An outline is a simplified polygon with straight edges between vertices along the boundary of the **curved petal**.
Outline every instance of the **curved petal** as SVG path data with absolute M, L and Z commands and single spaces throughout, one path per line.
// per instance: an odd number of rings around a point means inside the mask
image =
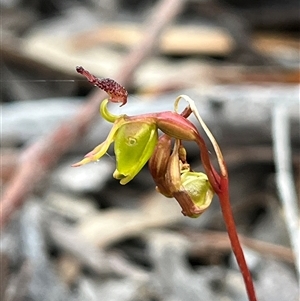
M 110 100 L 106 99 L 102 101 L 100 105 L 100 114 L 103 118 L 109 122 L 113 123 L 119 118 L 123 116 L 121 115 L 122 116 L 115 115 L 109 112 L 107 108 L 107 106 L 109 101 Z
M 107 151 L 110 145 L 115 139 L 116 134 L 118 130 L 121 126 L 127 122 L 122 118 L 121 118 L 115 122 L 106 140 L 99 145 L 95 147 L 92 151 L 85 155 L 84 159 L 72 165 L 72 167 L 76 167 L 81 166 L 85 164 L 99 160 Z

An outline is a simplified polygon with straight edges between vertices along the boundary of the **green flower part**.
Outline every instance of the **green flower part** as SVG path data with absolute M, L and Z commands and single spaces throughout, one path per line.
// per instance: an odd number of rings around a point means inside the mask
M 105 120 L 115 123 L 114 124 L 106 140 L 91 151 L 79 162 L 72 165 L 75 167 L 80 166 L 100 159 L 107 151 L 111 143 L 114 143 L 114 150 L 116 157 L 117 167 L 113 175 L 113 177 L 120 180 L 120 183 L 124 185 L 133 179 L 146 163 L 151 156 L 158 140 L 158 130 L 155 121 L 150 117 L 141 119 L 124 115 L 117 116 L 110 113 L 107 109 L 108 100 L 106 99 L 101 104 L 100 109 L 100 113 Z
M 116 157 L 117 167 L 113 175 L 114 178 L 122 180 L 119 182 L 124 185 L 131 181 L 147 162 L 151 156 L 158 140 L 158 133 L 156 125 L 153 123 L 148 123 L 144 122 L 133 122 L 122 125 L 117 131 L 115 140 L 114 149 Z
M 213 198 L 214 192 L 209 182 L 207 175 L 201 172 L 196 172 L 186 171 L 181 174 L 181 183 L 187 193 L 196 207 L 198 212 L 189 217 L 197 217 L 203 213 L 211 204 Z
M 97 146 L 90 152 L 79 162 L 71 165 L 75 167 L 99 160 L 107 151 L 111 143 L 114 143 L 114 150 L 116 157 L 116 168 L 113 177 L 119 180 L 123 186 L 133 179 L 151 157 L 158 142 L 158 129 L 171 136 L 176 138 L 190 140 L 196 140 L 198 135 L 197 130 L 193 124 L 181 115 L 170 111 L 133 116 L 122 115 L 118 116 L 110 113 L 107 108 L 109 100 L 105 99 L 100 106 L 100 113 L 103 118 L 109 122 L 114 124 L 107 138 L 104 142 Z M 181 176 L 178 173 L 178 178 Z

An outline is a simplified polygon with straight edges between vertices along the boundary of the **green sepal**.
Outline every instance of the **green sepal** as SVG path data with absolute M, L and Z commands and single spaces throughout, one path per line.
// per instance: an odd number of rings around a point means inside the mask
M 206 210 L 210 205 L 213 198 L 214 192 L 209 182 L 207 175 L 200 172 L 196 172 L 186 171 L 181 174 L 182 185 L 195 205 L 196 205 L 200 213 L 190 217 L 197 217 L 202 214 L 202 212 Z
M 124 185 L 131 181 L 147 162 L 151 156 L 158 140 L 158 132 L 157 127 L 154 122 L 149 122 L 145 121 L 138 121 L 126 123 L 119 128 L 115 136 L 114 148 L 116 157 L 116 169 L 113 175 L 115 179 L 121 179 L 120 183 Z

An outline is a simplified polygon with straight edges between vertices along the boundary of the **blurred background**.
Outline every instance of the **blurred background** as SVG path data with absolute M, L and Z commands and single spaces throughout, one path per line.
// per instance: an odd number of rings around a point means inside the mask
M 113 150 L 98 162 L 74 169 L 69 167 L 105 139 L 111 126 L 98 116 L 98 105 L 105 95 L 95 91 L 91 84 L 75 71 L 75 66 L 80 65 L 99 77 L 111 77 L 121 82 L 130 93 L 128 104 L 122 108 L 111 106 L 115 113 L 133 115 L 149 112 L 172 110 L 174 101 L 179 94 L 187 94 L 195 100 L 198 110 L 220 144 L 229 168 L 231 203 L 246 257 L 260 301 L 297 301 L 299 296 L 299 194 L 300 190 L 299 91 L 299 49 L 300 9 L 298 0 L 218 0 L 76 0 L 0 0 L 1 22 L 1 189 L 4 196 L 1 210 L 11 212 L 0 237 L 0 299 L 4 301 L 54 301 L 58 300 L 99 301 L 200 301 L 214 300 L 235 301 L 247 300 L 242 278 L 233 256 L 217 198 L 200 218 L 192 219 L 182 216 L 180 206 L 172 199 L 166 199 L 155 191 L 155 186 L 146 166 L 134 180 L 123 187 L 112 176 L 115 166 Z M 41 155 L 38 162 L 32 162 L 26 181 L 18 186 L 19 201 L 10 194 L 21 166 L 54 131 L 60 132 L 63 121 L 71 127 L 74 134 L 54 141 L 48 151 L 53 147 L 53 158 Z M 202 170 L 198 148 L 193 143 L 187 143 L 188 159 L 194 170 Z M 87 110 L 88 103 L 94 103 L 95 110 Z M 213 158 L 213 148 L 209 146 Z

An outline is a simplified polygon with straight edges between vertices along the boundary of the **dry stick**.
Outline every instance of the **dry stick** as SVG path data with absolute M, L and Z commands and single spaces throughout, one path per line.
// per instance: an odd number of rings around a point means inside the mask
M 210 253 L 215 250 L 222 252 L 227 252 L 232 250 L 230 242 L 228 238 L 228 232 L 208 231 L 204 231 L 200 233 L 188 230 L 183 232 L 190 240 L 192 244 L 191 252 L 196 256 L 204 254 Z M 292 249 L 290 248 L 247 237 L 243 235 L 239 234 L 239 238 L 243 245 L 265 257 L 271 257 L 285 262 L 290 264 L 294 264 L 295 262 Z
M 294 253 L 296 270 L 300 281 L 300 247 L 299 238 L 300 234 L 299 219 L 299 210 L 297 200 L 297 192 L 294 183 L 292 167 L 292 153 L 290 139 L 290 133 L 289 118 L 286 104 L 280 104 L 275 105 L 273 110 L 272 123 L 273 146 L 274 152 L 274 160 L 276 168 L 276 180 L 279 196 L 282 203 L 283 211 L 292 248 Z
M 26 149 L 21 157 L 19 166 L 14 177 L 11 181 L 4 193 L 2 201 L 0 204 L 0 229 L 5 226 L 15 211 L 22 205 L 37 183 L 43 179 L 50 168 L 54 166 L 61 156 L 68 151 L 70 147 L 84 135 L 98 114 L 98 105 L 105 95 L 102 91 L 96 90 L 88 97 L 88 101 L 80 107 L 77 114 L 72 119 L 65 122 L 52 133 Z M 139 65 L 152 53 L 160 34 L 166 25 L 171 22 L 182 9 L 186 0 L 161 0 L 154 9 L 146 22 L 144 38 L 138 45 L 131 50 L 127 57 L 124 58 L 124 62 L 119 71 L 115 77 L 116 81 L 125 86 L 131 81 L 133 74 Z

